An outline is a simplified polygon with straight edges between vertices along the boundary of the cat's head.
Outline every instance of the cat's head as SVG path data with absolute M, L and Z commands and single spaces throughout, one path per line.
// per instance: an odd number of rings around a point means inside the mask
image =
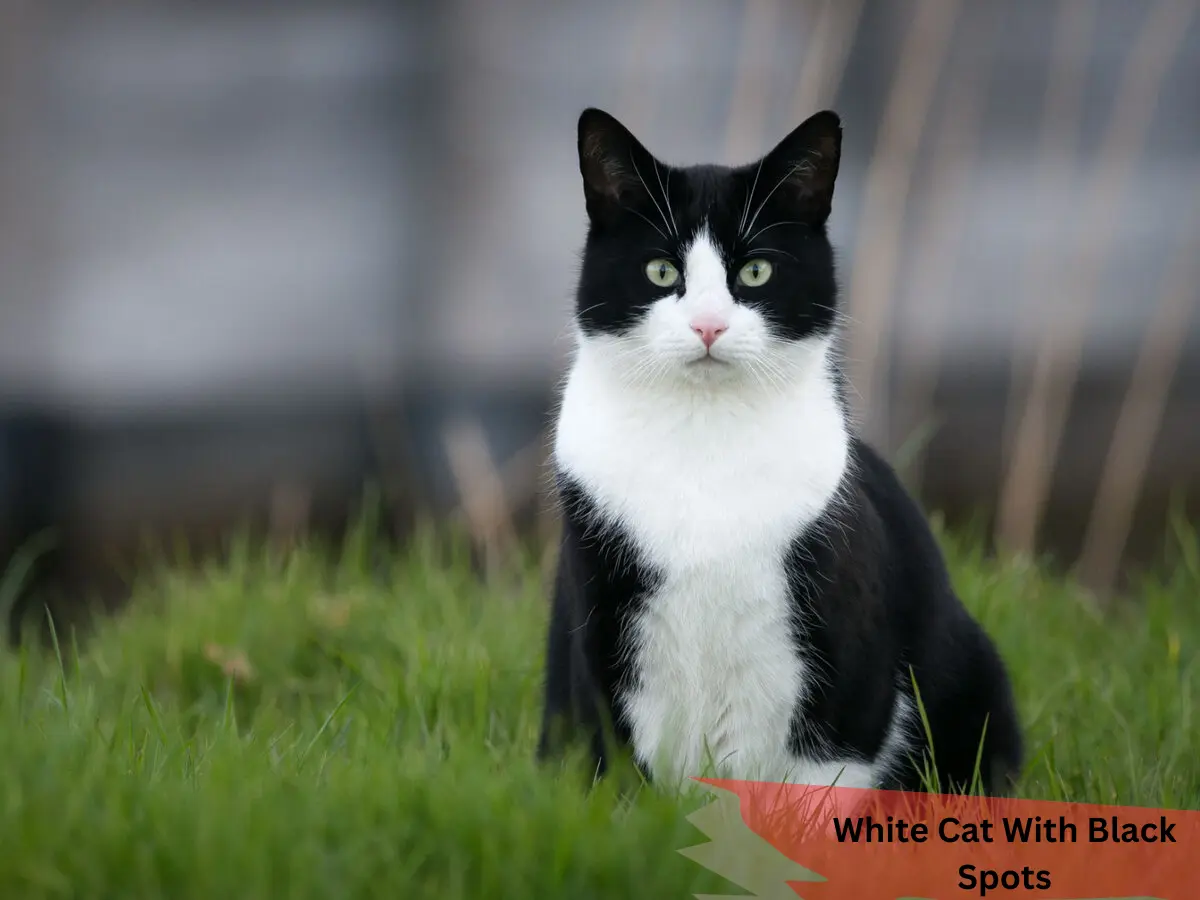
M 805 121 L 760 160 L 735 168 L 711 165 L 675 167 L 656 159 L 622 124 L 605 112 L 587 108 L 578 122 L 578 152 L 589 221 L 575 315 L 582 339 L 597 353 L 603 353 L 630 379 L 649 382 L 665 379 L 711 384 L 743 380 L 777 383 L 786 379 L 794 364 L 811 356 L 835 327 L 837 287 L 833 252 L 825 232 L 840 160 L 841 125 L 835 112 L 820 112 Z

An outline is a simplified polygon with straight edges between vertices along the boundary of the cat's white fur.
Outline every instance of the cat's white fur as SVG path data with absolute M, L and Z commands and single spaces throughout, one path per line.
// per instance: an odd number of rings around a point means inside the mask
M 799 700 L 812 686 L 811 665 L 792 637 L 784 562 L 790 543 L 808 527 L 833 527 L 831 510 L 848 464 L 849 433 L 830 373 L 831 342 L 827 336 L 797 343 L 772 340 L 759 313 L 734 301 L 727 286 L 727 267 L 708 235 L 702 230 L 686 252 L 682 292 L 657 301 L 632 335 L 620 338 L 579 335 L 561 403 L 553 449 L 557 466 L 580 481 L 604 518 L 626 528 L 644 561 L 665 576 L 635 624 L 637 685 L 622 701 L 632 727 L 633 751 L 659 782 L 715 773 L 734 778 L 854 787 L 875 787 L 905 749 L 910 710 L 900 699 L 885 749 L 875 761 L 816 762 L 788 751 L 789 724 Z M 689 324 L 699 314 L 722 317 L 729 328 L 711 347 L 717 362 L 703 361 L 705 346 Z

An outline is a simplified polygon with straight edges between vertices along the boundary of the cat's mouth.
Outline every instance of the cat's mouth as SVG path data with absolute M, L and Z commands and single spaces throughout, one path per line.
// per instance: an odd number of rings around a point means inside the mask
M 687 365 L 693 367 L 705 368 L 730 365 L 727 361 L 719 359 L 710 354 L 706 354 L 689 361 Z

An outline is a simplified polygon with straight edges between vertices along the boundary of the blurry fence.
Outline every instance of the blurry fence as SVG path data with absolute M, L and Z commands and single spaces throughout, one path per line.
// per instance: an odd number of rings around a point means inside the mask
M 508 509 L 535 506 L 545 414 L 561 365 L 583 215 L 574 149 L 574 119 L 585 104 L 609 108 L 667 160 L 743 162 L 763 152 L 811 111 L 833 105 L 845 118 L 845 156 L 831 228 L 842 255 L 850 357 L 866 432 L 898 460 L 927 503 L 960 518 L 981 510 L 1008 550 L 1051 549 L 1101 587 L 1115 579 L 1119 563 L 1156 552 L 1173 495 L 1197 508 L 1200 444 L 1200 169 L 1200 0 L 1013 0 L 993 5 L 937 0 L 506 2 L 107 4 L 10 2 L 0 9 L 0 552 L 53 523 L 65 536 L 59 567 L 86 582 L 106 547 L 131 545 L 140 530 L 217 533 L 237 519 L 336 522 L 368 476 L 383 479 L 402 508 L 462 506 L 483 532 L 499 534 Z

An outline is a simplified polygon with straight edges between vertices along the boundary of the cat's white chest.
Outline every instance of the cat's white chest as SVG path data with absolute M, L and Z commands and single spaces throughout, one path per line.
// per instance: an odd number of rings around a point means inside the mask
M 619 701 L 631 727 L 634 752 L 658 780 L 673 781 L 717 771 L 733 777 L 828 783 L 838 772 L 791 754 L 788 739 L 793 715 L 808 686 L 809 667 L 794 634 L 784 560 L 793 541 L 824 514 L 844 478 L 849 435 L 823 371 L 775 405 L 758 406 L 682 403 L 668 397 L 624 396 L 600 373 L 589 372 L 585 361 L 576 365 L 565 391 L 556 438 L 556 463 L 583 484 L 605 518 L 621 524 L 636 545 L 641 560 L 662 575 L 659 585 L 644 601 L 632 627 L 636 681 Z
M 746 778 L 780 781 L 793 762 L 787 746 L 791 719 L 806 683 L 806 663 L 792 636 L 783 571 L 771 554 L 754 555 L 737 564 L 723 561 L 670 573 L 660 589 L 645 599 L 644 610 L 633 624 L 637 681 L 619 701 L 630 724 L 635 753 L 659 781 L 677 782 L 686 777 L 720 773 Z

